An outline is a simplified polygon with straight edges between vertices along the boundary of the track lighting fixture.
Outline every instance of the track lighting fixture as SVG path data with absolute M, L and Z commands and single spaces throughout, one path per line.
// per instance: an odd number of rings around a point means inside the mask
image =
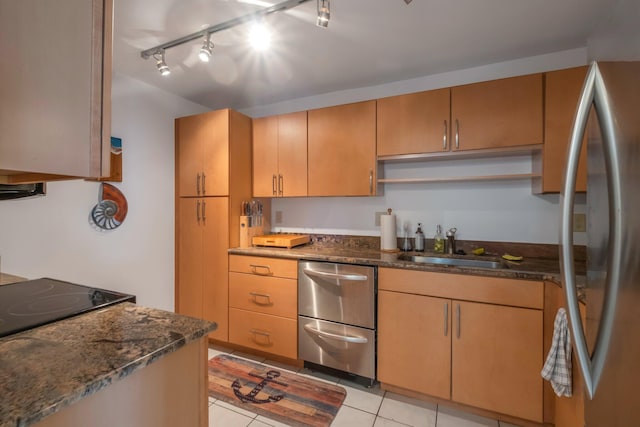
M 329 22 L 330 18 L 330 0 L 317 0 L 317 26 L 325 28 L 328 27 Z
M 209 62 L 211 58 L 212 54 L 212 50 L 214 46 L 212 42 L 210 41 L 211 33 L 207 33 L 205 36 L 203 44 L 200 50 L 198 55 L 200 60 L 203 62 Z
M 145 50 L 141 52 L 141 58 L 146 59 L 153 57 L 156 61 L 156 66 L 161 75 L 166 76 L 170 74 L 170 70 L 165 61 L 165 50 L 178 46 L 194 40 L 204 38 L 203 44 L 199 51 L 198 55 L 201 61 L 205 62 L 209 62 L 212 54 L 212 50 L 214 46 L 210 39 L 212 34 L 235 27 L 239 25 L 258 20 L 270 14 L 283 11 L 294 8 L 311 0 L 284 0 L 284 1 L 249 14 L 238 17 L 209 27 L 182 37 Z M 327 27 L 330 15 L 329 8 L 329 0 L 317 0 L 318 20 L 318 26 Z M 260 41 L 264 45 L 267 37 L 265 37 Z
M 154 59 L 156 59 L 156 66 L 159 73 L 163 76 L 167 76 L 170 74 L 170 70 L 168 66 L 165 61 L 165 54 L 164 50 L 161 50 L 153 54 Z

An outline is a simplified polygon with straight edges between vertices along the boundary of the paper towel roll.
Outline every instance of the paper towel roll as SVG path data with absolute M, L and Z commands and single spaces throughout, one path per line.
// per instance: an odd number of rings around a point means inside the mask
M 381 234 L 381 251 L 396 251 L 398 248 L 397 244 L 396 223 L 396 218 L 395 214 L 390 213 L 388 214 L 380 216 Z

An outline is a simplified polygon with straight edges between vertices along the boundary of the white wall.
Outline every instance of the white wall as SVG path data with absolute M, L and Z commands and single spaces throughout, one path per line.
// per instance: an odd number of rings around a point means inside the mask
M 174 117 L 203 112 L 205 108 L 135 80 L 122 76 L 114 76 L 112 102 L 113 118 L 112 135 L 123 139 L 123 182 L 114 184 L 127 198 L 129 211 L 124 223 L 117 229 L 107 232 L 95 230 L 88 222 L 89 213 L 97 202 L 100 183 L 81 181 L 53 182 L 48 184 L 46 197 L 24 200 L 0 201 L 0 251 L 2 271 L 30 278 L 49 277 L 136 294 L 141 305 L 173 310 L 174 303 Z
M 637 0 L 618 0 L 616 3 L 612 2 L 609 15 L 603 16 L 596 29 L 587 42 L 588 51 L 589 60 L 609 61 L 613 60 L 618 61 L 636 61 L 640 60 L 640 2 Z
M 458 227 L 458 238 L 466 240 L 509 241 L 557 244 L 559 231 L 559 195 L 536 196 L 531 194 L 530 180 L 517 181 L 467 182 L 432 184 L 385 184 L 383 197 L 274 199 L 272 206 L 272 223 L 275 231 L 347 234 L 360 235 L 379 235 L 379 228 L 375 224 L 375 212 L 382 212 L 391 207 L 398 215 L 398 236 L 403 236 L 403 226 L 407 224 L 412 235 L 418 222 L 422 222 L 427 236 L 431 237 L 438 223 L 445 228 Z M 388 84 L 333 93 L 244 110 L 246 114 L 256 117 L 322 107 L 394 95 L 583 65 L 587 62 L 586 49 L 582 48 L 484 66 Z M 415 177 L 492 175 L 501 173 L 531 173 L 531 158 L 520 156 L 504 159 L 437 161 L 404 165 L 384 164 L 384 177 Z M 579 197 L 575 212 L 585 212 L 584 197 Z M 585 233 L 575 233 L 576 244 L 585 244 Z M 282 223 L 275 223 L 275 211 L 282 213 Z

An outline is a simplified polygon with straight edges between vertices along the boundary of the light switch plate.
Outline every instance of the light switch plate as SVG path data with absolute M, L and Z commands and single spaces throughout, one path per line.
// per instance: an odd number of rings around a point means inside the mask
M 573 223 L 573 231 L 576 232 L 586 232 L 586 214 L 584 213 L 576 213 L 574 214 Z

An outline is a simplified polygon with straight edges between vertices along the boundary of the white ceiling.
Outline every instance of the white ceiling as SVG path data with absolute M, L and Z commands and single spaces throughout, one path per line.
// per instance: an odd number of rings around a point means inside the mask
M 316 0 L 312 0 L 288 11 L 269 15 L 265 21 L 273 34 L 272 48 L 266 52 L 256 52 L 246 43 L 247 24 L 214 34 L 212 40 L 215 45 L 212 63 L 201 63 L 197 58 L 200 40 L 167 50 L 166 61 L 173 71 L 169 77 L 159 76 L 153 59 L 145 60 L 140 57 L 141 51 L 259 9 L 254 3 L 275 5 L 279 0 L 260 1 L 252 0 L 115 0 L 114 35 L 114 71 L 151 84 L 213 109 L 230 107 L 240 109 L 341 90 L 363 87 L 585 46 L 588 37 L 607 16 L 612 0 L 414 0 L 407 6 L 403 0 L 332 0 L 329 28 L 316 27 Z

